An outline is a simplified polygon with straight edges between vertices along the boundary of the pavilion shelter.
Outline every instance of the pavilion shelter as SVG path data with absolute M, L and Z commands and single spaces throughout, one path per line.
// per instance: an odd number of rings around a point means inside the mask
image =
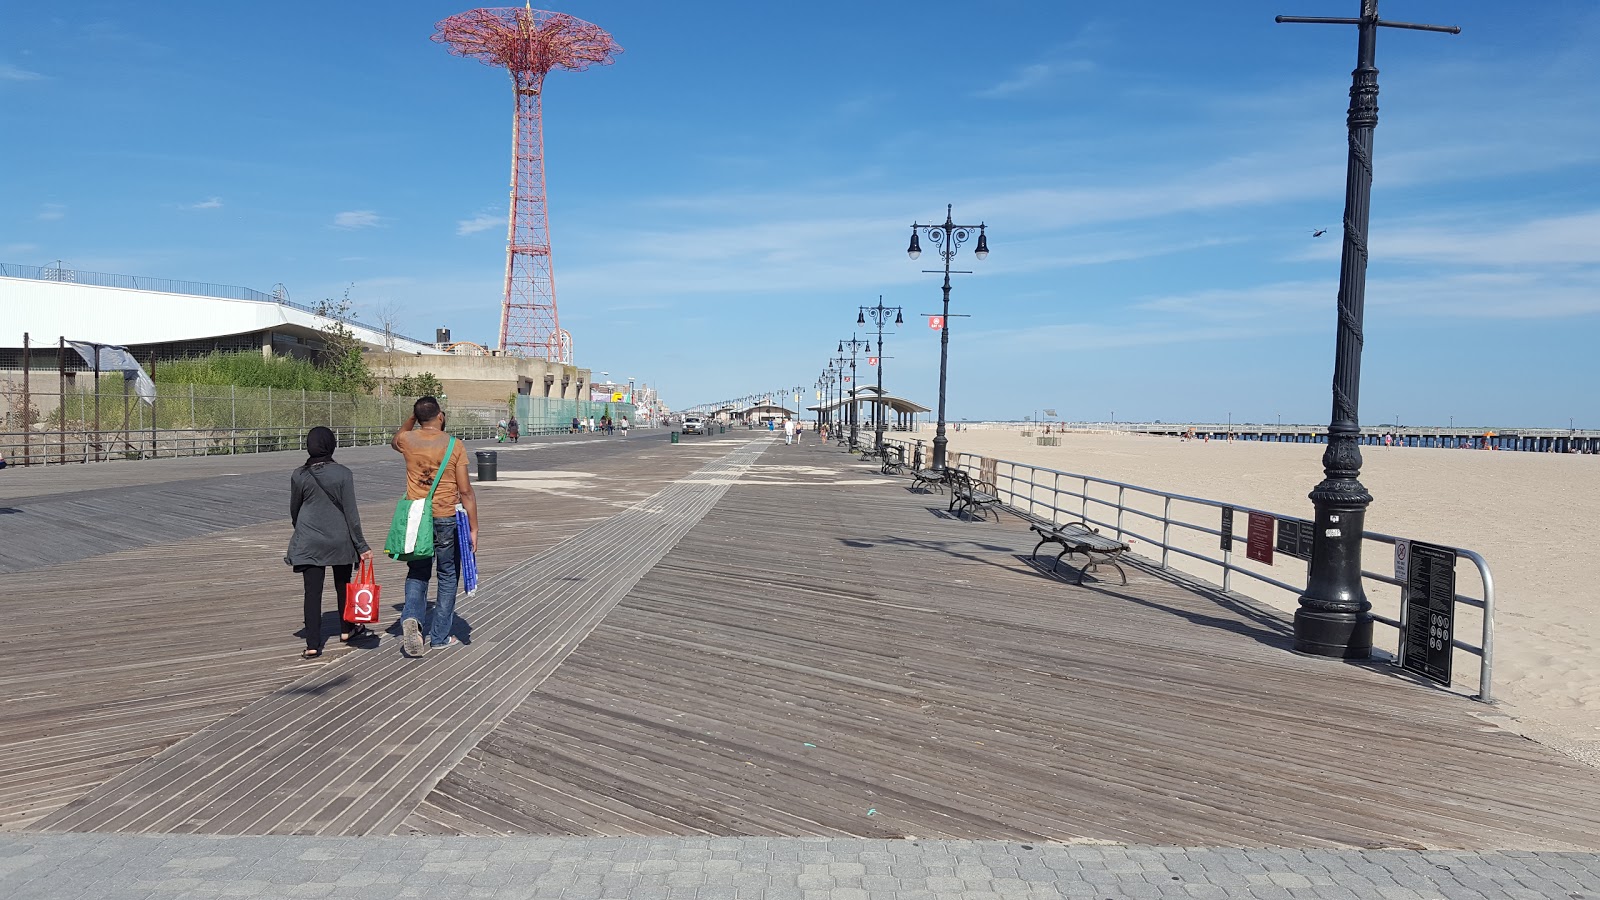
M 769 421 L 781 422 L 788 418 L 797 418 L 797 412 L 776 404 L 759 404 L 743 410 L 739 415 L 746 421 L 754 424 L 763 425 Z

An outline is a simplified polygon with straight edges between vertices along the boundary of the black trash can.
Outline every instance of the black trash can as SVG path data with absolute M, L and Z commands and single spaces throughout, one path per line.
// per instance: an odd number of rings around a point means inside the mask
M 479 482 L 488 481 L 497 481 L 497 452 L 490 450 L 478 450 L 476 454 L 478 469 L 478 478 Z

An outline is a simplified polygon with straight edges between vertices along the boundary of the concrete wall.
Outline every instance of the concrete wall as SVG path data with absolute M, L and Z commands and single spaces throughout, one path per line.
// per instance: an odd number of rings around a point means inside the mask
M 374 353 L 369 358 L 369 364 L 381 377 L 415 375 L 430 373 L 439 378 L 452 403 L 504 403 L 512 392 L 527 396 L 563 399 L 588 399 L 591 370 L 541 360 L 502 356 L 458 355 L 422 356 L 395 353 L 391 363 L 388 353 Z

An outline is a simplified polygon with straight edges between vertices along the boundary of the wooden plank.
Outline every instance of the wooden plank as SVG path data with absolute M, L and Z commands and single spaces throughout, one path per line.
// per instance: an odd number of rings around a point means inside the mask
M 289 534 L 286 520 L 126 550 L 76 562 L 7 575 L 8 640 L 0 646 L 0 751 L 0 828 L 29 827 L 44 815 L 150 756 L 285 685 L 373 650 L 332 644 L 325 662 L 299 662 L 300 582 L 280 561 Z M 500 454 L 501 482 L 478 487 L 483 538 L 478 562 L 484 578 L 493 578 L 701 465 L 714 449 L 684 451 L 661 440 L 630 440 L 520 449 Z M 379 470 L 353 458 L 359 485 L 381 498 L 361 505 L 370 535 L 387 520 L 400 479 L 396 467 L 387 485 Z M 98 467 L 106 471 L 162 472 L 152 485 L 186 480 L 185 469 L 215 462 L 198 459 Z M 403 595 L 404 566 L 380 560 L 378 571 L 391 612 L 397 614 Z M 535 473 L 557 470 L 580 475 L 581 489 L 526 489 Z M 287 469 L 300 462 L 299 454 L 278 454 L 271 482 L 280 495 Z M 457 611 L 470 625 L 478 620 L 481 604 L 462 598 Z M 324 615 L 324 631 L 338 628 L 330 599 Z M 384 462 L 397 455 L 386 448 L 374 448 Z M 60 472 L 34 469 L 24 475 Z
M 390 830 L 412 811 L 439 779 L 575 647 L 626 592 L 727 490 L 715 476 L 734 476 L 760 453 L 741 440 L 725 457 L 699 469 L 700 476 L 670 484 L 652 497 L 515 566 L 480 590 L 478 625 L 489 636 L 466 647 L 436 652 L 427 660 L 406 660 L 394 654 L 369 654 L 321 672 L 271 694 L 123 774 L 38 825 L 44 830 L 120 830 L 133 832 L 356 834 Z
M 783 485 L 741 484 L 653 570 L 560 669 L 442 782 L 428 801 L 473 821 L 469 833 L 654 834 L 664 816 L 684 833 L 1104 840 L 1170 844 L 1595 848 L 1600 835 L 1600 774 L 1474 717 L 1471 702 L 1399 680 L 1381 666 L 1353 666 L 1291 655 L 1287 617 L 1246 600 L 1132 566 L 1127 588 L 1094 579 L 1080 589 L 1026 561 L 1035 539 L 1022 523 L 960 522 L 930 514 L 942 504 L 885 478 L 879 487 L 853 484 L 871 468 L 829 449 L 774 447 L 764 459 L 824 471 Z

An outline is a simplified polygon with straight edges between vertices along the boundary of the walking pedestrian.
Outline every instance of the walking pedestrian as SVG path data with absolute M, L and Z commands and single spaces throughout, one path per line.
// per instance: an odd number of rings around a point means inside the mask
M 391 446 L 404 456 L 406 468 L 406 499 L 421 500 L 432 494 L 431 513 L 435 555 L 409 561 L 401 626 L 403 650 L 410 656 L 419 657 L 429 648 L 442 649 L 459 643 L 452 633 L 456 595 L 459 586 L 457 504 L 466 510 L 469 526 L 470 546 L 475 552 L 478 540 L 478 512 L 468 470 L 467 455 L 445 431 L 446 418 L 435 397 L 428 396 L 415 401 L 414 413 L 395 434 Z M 427 601 L 428 583 L 437 568 L 437 588 L 430 621 Z
M 508 434 L 510 442 L 517 443 L 519 439 L 520 424 L 514 415 L 509 419 L 508 426 Z
M 572 419 L 569 433 L 574 434 L 579 433 L 580 427 L 580 421 L 577 416 Z
M 373 554 L 362 533 L 351 471 L 332 459 L 337 443 L 335 434 L 325 426 L 313 427 L 306 437 L 307 461 L 291 473 L 290 513 L 293 530 L 284 561 L 303 577 L 304 659 L 315 659 L 323 654 L 322 600 L 328 567 L 333 568 L 335 605 L 342 611 L 346 585 L 350 583 L 353 565 L 358 561 L 370 561 Z M 364 625 L 342 621 L 340 642 L 349 643 L 371 634 Z
M 628 416 L 623 416 L 621 419 L 621 430 L 624 437 L 627 437 L 630 426 L 630 422 Z
M 784 425 L 785 445 L 792 445 L 795 437 L 795 424 L 793 418 L 785 418 Z

